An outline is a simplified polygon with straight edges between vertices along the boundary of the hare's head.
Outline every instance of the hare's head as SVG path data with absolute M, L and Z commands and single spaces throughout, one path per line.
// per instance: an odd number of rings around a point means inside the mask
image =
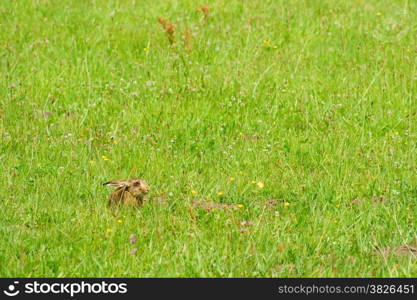
M 103 184 L 109 186 L 119 189 L 123 188 L 124 189 L 129 192 L 135 197 L 143 196 L 144 195 L 148 193 L 150 189 L 148 184 L 147 184 L 145 180 L 137 178 L 132 179 L 122 180 L 118 180 L 110 181 Z
M 137 196 L 144 195 L 148 193 L 150 189 L 148 184 L 147 184 L 145 180 L 141 179 L 131 179 L 130 186 L 129 184 L 128 190 L 133 196 Z

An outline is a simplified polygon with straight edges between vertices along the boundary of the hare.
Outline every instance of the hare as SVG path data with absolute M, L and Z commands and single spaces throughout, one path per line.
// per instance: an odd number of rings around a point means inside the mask
M 117 189 L 110 194 L 108 205 L 111 206 L 116 205 L 118 206 L 123 204 L 128 206 L 135 207 L 139 207 L 143 205 L 143 199 L 145 195 L 149 192 L 149 186 L 144 179 L 134 178 L 133 179 L 121 180 L 116 180 L 107 182 L 102 185 L 113 187 Z

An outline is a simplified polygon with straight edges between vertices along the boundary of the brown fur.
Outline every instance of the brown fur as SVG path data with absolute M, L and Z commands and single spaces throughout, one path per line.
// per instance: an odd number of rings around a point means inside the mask
M 131 207 L 138 207 L 142 206 L 144 201 L 144 197 L 149 191 L 149 187 L 147 183 L 143 179 L 133 178 L 134 179 L 121 180 L 117 180 L 111 181 L 104 183 L 104 185 L 117 188 L 116 190 L 110 194 L 108 205 L 111 206 L 116 206 L 125 205 Z

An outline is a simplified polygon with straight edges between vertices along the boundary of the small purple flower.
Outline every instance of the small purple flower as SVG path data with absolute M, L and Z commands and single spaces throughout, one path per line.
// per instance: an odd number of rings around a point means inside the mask
M 137 239 L 135 234 L 132 233 L 129 237 L 130 244 L 135 244 L 137 243 Z
M 241 224 L 239 225 L 244 226 L 252 226 L 254 223 L 251 221 L 243 221 L 239 223 Z

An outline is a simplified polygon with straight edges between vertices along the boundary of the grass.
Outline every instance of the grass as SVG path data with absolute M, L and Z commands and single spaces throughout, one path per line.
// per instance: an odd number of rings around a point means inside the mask
M 288 277 L 330 277 L 417 276 L 417 263 L 413 253 L 396 253 L 396 247 L 413 243 L 417 237 L 417 148 L 417 2 L 404 0 L 329 0 L 177 1 L 71 1 L 24 0 L 0 2 L 0 277 L 114 277 Z M 152 187 L 147 204 L 139 210 L 110 210 L 106 206 L 109 189 L 101 185 L 105 181 L 130 177 L 144 177 Z M 238 204 L 240 209 L 207 211 L 192 206 L 194 198 L 224 204 Z M 176 26 L 173 46 L 158 20 L 161 16 Z M 208 18 L 196 7 L 209 6 Z M 130 234 L 137 235 L 137 244 L 128 243 Z M 164 200 L 166 204 L 156 205 L 155 199 Z M 387 255 L 382 255 L 386 249 L 394 249 Z

